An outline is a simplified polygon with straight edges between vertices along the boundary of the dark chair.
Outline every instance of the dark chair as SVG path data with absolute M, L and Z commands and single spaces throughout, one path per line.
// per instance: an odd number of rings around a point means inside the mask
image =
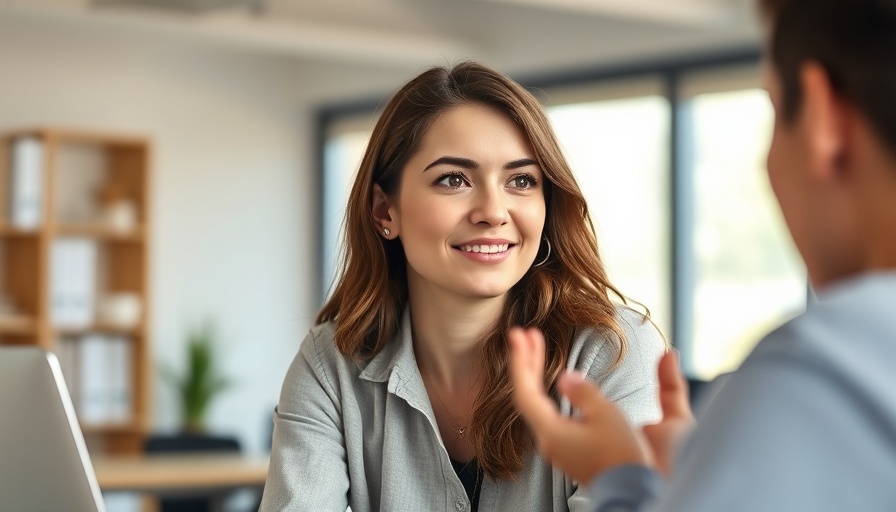
M 692 409 L 694 409 L 695 414 L 705 409 L 718 393 L 727 379 L 732 374 L 728 373 L 723 373 L 718 375 L 712 381 L 705 381 L 692 378 L 687 378 L 690 391 L 690 398 Z
M 687 378 L 687 381 L 689 389 L 691 406 L 693 408 L 698 401 L 701 395 L 705 388 L 709 383 L 708 381 L 699 380 L 694 378 Z
M 240 452 L 241 448 L 239 443 L 235 438 L 193 434 L 179 434 L 177 435 L 164 435 L 151 436 L 145 441 L 144 450 L 146 454 L 176 453 L 180 454 L 193 453 L 213 453 Z M 214 499 L 221 496 L 206 494 L 195 494 L 173 497 L 164 497 L 159 499 L 159 512 L 209 512 L 213 510 Z

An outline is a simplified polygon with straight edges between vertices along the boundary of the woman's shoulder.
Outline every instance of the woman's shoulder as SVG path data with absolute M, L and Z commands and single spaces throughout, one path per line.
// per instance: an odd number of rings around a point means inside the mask
M 623 357 L 619 362 L 621 366 L 653 366 L 667 347 L 667 341 L 647 313 L 637 310 L 626 304 L 615 304 L 615 318 L 624 337 Z M 614 367 L 619 355 L 619 350 L 622 345 L 616 333 L 607 328 L 587 327 L 578 329 L 571 352 L 569 367 L 590 374 Z
M 638 343 L 650 345 L 655 344 L 658 342 L 665 347 L 667 342 L 658 328 L 647 312 L 639 311 L 626 304 L 616 304 L 616 318 L 628 343 L 631 344 Z
M 312 353 L 316 354 L 320 353 L 324 354 L 328 353 L 331 349 L 335 349 L 335 336 L 336 326 L 334 321 L 328 321 L 323 323 L 317 324 L 310 328 L 305 338 L 302 342 L 300 350 L 308 353 Z
M 665 345 L 666 341 L 656 325 L 647 313 L 637 310 L 629 305 L 615 303 L 615 319 L 618 324 L 627 344 L 638 343 L 642 340 L 649 345 L 658 342 Z M 607 343 L 619 345 L 618 335 L 609 329 L 589 326 L 578 328 L 576 335 L 576 343 L 596 345 L 601 346 Z
M 334 321 L 328 321 L 314 326 L 309 330 L 299 349 L 298 357 L 303 358 L 314 370 L 329 373 L 340 371 L 351 371 L 355 365 L 352 359 L 342 354 L 338 349 L 335 342 L 336 326 Z

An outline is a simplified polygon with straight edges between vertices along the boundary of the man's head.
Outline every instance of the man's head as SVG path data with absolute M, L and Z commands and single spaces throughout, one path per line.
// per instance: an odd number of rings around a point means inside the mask
M 893 239 L 896 226 L 896 130 L 896 0 L 759 0 L 769 31 L 766 66 L 767 86 L 777 115 L 768 164 L 770 180 L 796 244 L 806 262 L 811 281 L 820 286 L 871 268 L 896 267 L 896 243 L 882 248 L 882 238 Z
M 781 81 L 783 114 L 786 120 L 792 120 L 801 106 L 800 68 L 807 61 L 815 61 L 822 65 L 828 75 L 835 92 L 863 112 L 891 151 L 896 155 L 896 50 L 896 0 L 759 0 L 766 21 L 770 28 L 768 55 Z

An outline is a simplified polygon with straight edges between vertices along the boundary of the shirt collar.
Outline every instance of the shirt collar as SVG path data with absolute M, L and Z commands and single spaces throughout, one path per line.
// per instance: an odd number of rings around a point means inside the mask
M 402 317 L 399 330 L 379 353 L 374 356 L 359 375 L 360 379 L 372 382 L 388 382 L 388 391 L 402 398 L 414 407 L 424 412 L 431 412 L 431 406 L 418 368 L 414 351 L 410 314 L 410 310 L 406 307 Z

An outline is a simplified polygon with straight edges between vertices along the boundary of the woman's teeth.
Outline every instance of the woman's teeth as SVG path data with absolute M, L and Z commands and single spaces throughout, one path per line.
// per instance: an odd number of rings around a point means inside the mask
M 458 247 L 462 250 L 466 252 L 487 253 L 494 253 L 505 252 L 509 249 L 509 244 L 500 244 L 496 245 L 465 245 Z

